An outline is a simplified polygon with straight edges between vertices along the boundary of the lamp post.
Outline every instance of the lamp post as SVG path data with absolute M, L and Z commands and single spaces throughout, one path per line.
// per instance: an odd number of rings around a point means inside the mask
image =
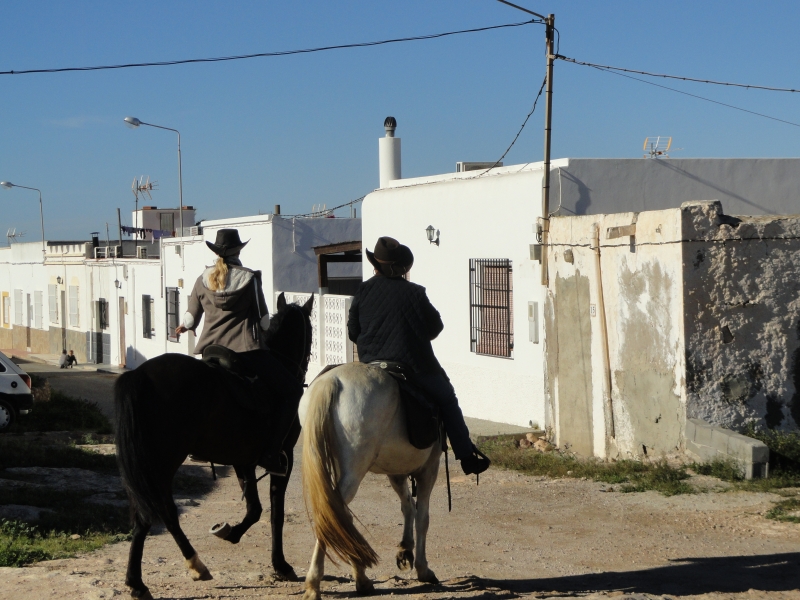
M 5 188 L 10 189 L 15 187 L 25 189 L 36 191 L 39 193 L 40 211 L 40 215 L 42 238 L 42 243 L 43 263 L 45 260 L 46 255 L 45 242 L 44 228 L 43 221 L 43 213 L 42 196 L 41 191 L 37 188 L 30 187 L 18 185 L 7 181 L 1 181 L 0 186 Z
M 175 132 L 178 137 L 178 151 L 179 173 L 179 220 L 181 243 L 181 256 L 182 268 L 184 264 L 184 252 L 182 239 L 184 231 L 182 211 L 183 207 L 182 192 L 182 172 L 181 149 L 181 141 L 180 132 L 176 129 L 144 122 L 135 117 L 128 116 L 123 119 L 126 125 L 133 129 L 137 128 L 142 125 Z

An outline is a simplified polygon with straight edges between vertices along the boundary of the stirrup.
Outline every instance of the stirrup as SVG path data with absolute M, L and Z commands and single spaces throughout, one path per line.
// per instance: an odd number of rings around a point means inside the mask
M 264 455 L 259 462 L 259 465 L 263 467 L 268 474 L 285 477 L 288 472 L 288 458 L 285 452 L 281 450 L 276 454 L 272 453 Z M 276 459 L 279 464 L 274 464 Z

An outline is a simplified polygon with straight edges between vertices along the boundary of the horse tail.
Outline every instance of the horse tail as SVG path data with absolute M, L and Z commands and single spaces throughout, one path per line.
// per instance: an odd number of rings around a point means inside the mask
M 125 373 L 119 377 L 114 386 L 115 406 L 116 457 L 123 483 L 127 491 L 131 504 L 132 514 L 137 514 L 149 523 L 157 519 L 166 523 L 169 495 L 169 478 L 165 475 L 163 462 L 159 460 L 157 449 L 152 446 L 159 437 L 152 427 L 157 426 L 154 416 L 157 410 L 155 401 L 157 393 L 152 381 L 144 372 L 138 370 Z
M 342 497 L 337 485 L 339 480 L 338 466 L 340 462 L 337 451 L 332 413 L 339 396 L 340 384 L 338 378 L 330 375 L 320 379 L 309 388 L 310 398 L 308 410 L 303 428 L 304 432 L 302 466 L 302 476 L 306 507 L 310 506 L 314 531 L 318 541 L 324 545 L 326 554 L 331 559 L 330 552 L 352 565 L 360 565 L 366 568 L 377 564 L 379 557 L 353 523 L 353 516 Z

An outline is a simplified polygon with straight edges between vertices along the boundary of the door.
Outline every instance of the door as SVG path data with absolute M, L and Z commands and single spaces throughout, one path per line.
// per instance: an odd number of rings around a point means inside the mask
M 67 315 L 66 290 L 62 290 L 60 296 L 61 294 L 61 330 L 62 346 L 62 350 L 67 350 L 67 335 L 66 331 Z
M 31 342 L 31 329 L 33 325 L 33 313 L 34 311 L 31 298 L 31 294 L 27 293 L 26 296 L 27 309 L 26 334 L 26 341 L 27 351 L 30 352 L 32 351 Z
M 125 301 L 124 297 L 120 297 L 119 300 L 118 312 L 119 330 L 119 367 L 125 367 L 126 363 L 126 355 L 125 326 Z

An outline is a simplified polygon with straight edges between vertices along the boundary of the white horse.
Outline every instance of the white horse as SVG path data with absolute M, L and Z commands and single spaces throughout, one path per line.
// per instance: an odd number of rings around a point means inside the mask
M 408 439 L 405 416 L 396 381 L 380 368 L 360 363 L 349 363 L 322 375 L 310 385 L 303 398 L 300 409 L 304 435 L 302 467 L 304 491 L 317 540 L 306 579 L 304 600 L 318 600 L 326 555 L 334 554 L 352 566 L 357 593 L 364 595 L 374 592 L 374 587 L 364 570 L 378 563 L 378 556 L 355 526 L 353 516 L 348 507 L 367 472 L 387 475 L 393 488 L 400 498 L 404 522 L 403 535 L 396 558 L 398 567 L 405 572 L 415 566 L 419 582 L 438 583 L 433 571 L 429 569 L 426 554 L 426 537 L 429 524 L 429 501 L 439 468 L 442 444 L 436 443 L 429 449 L 420 450 L 411 445 Z M 407 482 L 409 474 L 417 480 L 417 501 L 412 499 Z M 416 559 L 414 552 L 414 526 L 416 530 Z

